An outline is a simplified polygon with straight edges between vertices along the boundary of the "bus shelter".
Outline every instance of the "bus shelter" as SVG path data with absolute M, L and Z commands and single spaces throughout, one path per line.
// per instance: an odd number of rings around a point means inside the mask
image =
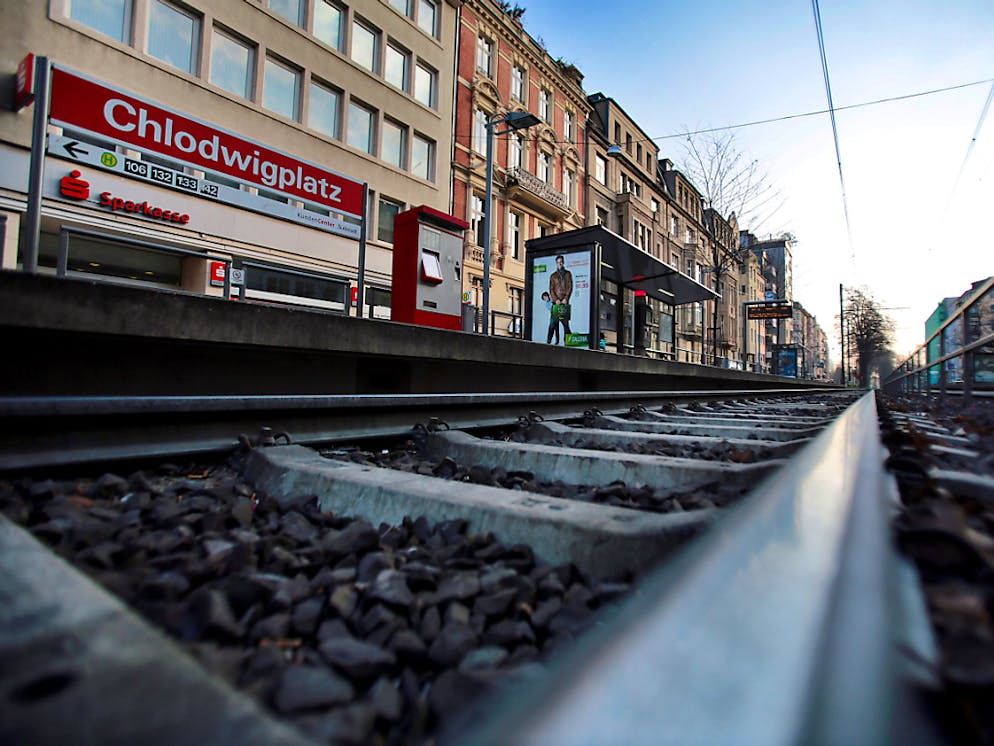
M 719 298 L 717 293 L 603 226 L 591 226 L 527 241 L 525 259 L 525 339 L 562 346 L 597 349 L 603 334 L 613 336 L 619 348 L 638 352 L 646 348 L 646 328 L 652 321 L 652 311 L 646 299 L 656 299 L 669 308 Z M 660 336 L 673 343 L 673 313 L 659 322 Z M 626 326 L 632 331 L 630 344 L 624 343 Z

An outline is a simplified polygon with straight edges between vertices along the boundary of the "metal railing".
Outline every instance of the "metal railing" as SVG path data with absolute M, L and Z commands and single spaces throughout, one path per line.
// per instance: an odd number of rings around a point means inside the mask
M 68 273 L 68 262 L 71 236 L 78 236 L 148 251 L 222 262 L 225 266 L 225 275 L 223 287 L 223 295 L 226 300 L 231 298 L 231 271 L 233 260 L 230 256 L 182 248 L 94 231 L 69 227 L 62 227 L 60 232 L 56 268 L 57 277 L 66 277 Z
M 881 387 L 889 391 L 932 394 L 936 388 L 942 397 L 952 388 L 969 398 L 978 384 L 984 388 L 994 388 L 994 275 L 981 283 L 937 329 L 881 382 Z

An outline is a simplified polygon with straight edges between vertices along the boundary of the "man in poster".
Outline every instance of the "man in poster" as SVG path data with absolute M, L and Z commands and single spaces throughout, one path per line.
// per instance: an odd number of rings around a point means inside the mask
M 564 333 L 563 340 L 567 339 L 564 335 L 572 333 L 569 325 L 570 313 L 570 298 L 573 292 L 573 280 L 572 273 L 565 269 L 563 255 L 555 256 L 556 270 L 549 276 L 549 287 L 548 291 L 551 299 L 551 316 L 547 342 L 551 344 L 554 332 L 558 342 L 558 325 L 562 322 Z

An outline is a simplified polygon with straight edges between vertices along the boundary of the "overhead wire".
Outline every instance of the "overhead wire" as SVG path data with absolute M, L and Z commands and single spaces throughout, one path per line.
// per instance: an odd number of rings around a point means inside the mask
M 812 0 L 812 8 L 814 16 L 816 31 L 829 110 L 841 189 L 841 193 L 850 251 L 851 260 L 855 265 L 855 253 L 843 170 L 835 111 L 832 96 L 823 31 L 818 0 Z

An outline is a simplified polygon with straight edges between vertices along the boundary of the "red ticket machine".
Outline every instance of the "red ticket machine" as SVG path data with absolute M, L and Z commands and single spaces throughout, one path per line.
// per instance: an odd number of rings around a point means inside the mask
M 469 226 L 465 221 L 426 206 L 419 206 L 399 214 L 394 217 L 394 233 L 391 308 L 391 320 L 446 329 L 461 330 L 462 267 L 464 235 Z

